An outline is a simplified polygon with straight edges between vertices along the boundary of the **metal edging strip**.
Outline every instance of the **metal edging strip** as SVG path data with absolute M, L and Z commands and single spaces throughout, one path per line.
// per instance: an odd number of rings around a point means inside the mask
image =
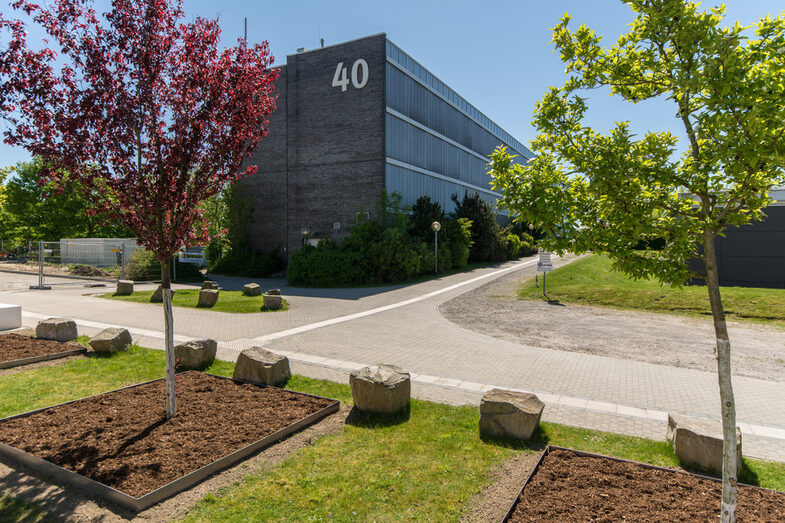
M 0 361 L 0 369 L 6 369 L 24 365 L 64 358 L 77 355 L 84 354 L 87 352 L 87 347 L 82 347 L 84 348 L 74 350 L 29 357 L 16 360 Z

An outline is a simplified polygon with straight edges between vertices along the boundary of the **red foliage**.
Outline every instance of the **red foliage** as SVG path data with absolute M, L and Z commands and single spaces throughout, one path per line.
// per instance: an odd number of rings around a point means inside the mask
M 8 34 L 8 45 L 0 50 L 0 114 L 11 124 L 3 139 L 6 143 L 25 147 L 30 153 L 41 157 L 49 168 L 43 175 L 55 180 L 64 171 L 84 188 L 86 197 L 109 214 L 119 217 L 160 260 L 168 259 L 179 247 L 197 239 L 202 232 L 193 230 L 202 223 L 198 203 L 222 190 L 229 182 L 254 173 L 257 168 L 241 166 L 267 133 L 267 117 L 276 108 L 273 83 L 277 77 L 267 43 L 249 46 L 241 39 L 235 47 L 219 50 L 220 29 L 217 21 L 197 18 L 189 24 L 179 22 L 183 15 L 180 1 L 152 0 L 113 0 L 111 11 L 99 17 L 86 0 L 52 0 L 49 7 L 18 0 L 11 5 L 27 14 L 46 31 L 49 39 L 45 48 L 33 51 L 27 44 L 23 23 L 0 16 L 0 35 Z

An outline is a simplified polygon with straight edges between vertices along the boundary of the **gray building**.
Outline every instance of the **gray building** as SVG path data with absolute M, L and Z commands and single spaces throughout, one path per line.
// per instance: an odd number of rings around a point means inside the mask
M 241 181 L 241 193 L 250 199 L 255 212 L 250 245 L 265 252 L 277 249 L 284 259 L 303 244 L 302 230 L 307 228 L 311 240 L 325 238 L 339 239 L 346 236 L 360 213 L 372 213 L 382 189 L 402 194 L 404 206 L 413 204 L 419 196 L 428 195 L 448 212 L 453 209 L 451 194 L 477 193 L 491 204 L 501 195 L 491 190 L 487 173 L 488 155 L 501 143 L 522 160 L 533 157 L 530 151 L 395 45 L 383 33 L 345 43 L 289 55 L 275 86 L 278 94 L 277 109 L 270 118 L 270 132 L 249 162 L 260 166 L 257 174 Z

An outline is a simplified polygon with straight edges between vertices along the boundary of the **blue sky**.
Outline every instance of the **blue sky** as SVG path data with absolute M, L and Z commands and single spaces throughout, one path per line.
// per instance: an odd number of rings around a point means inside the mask
M 309 0 L 269 2 L 238 0 L 219 2 L 208 0 L 184 0 L 184 6 L 189 16 L 218 17 L 221 21 L 225 45 L 232 45 L 243 32 L 243 18 L 248 17 L 248 40 L 269 42 L 277 63 L 281 64 L 300 47 L 316 48 L 321 37 L 329 45 L 381 32 L 484 113 L 525 144 L 535 136 L 530 117 L 535 104 L 549 86 L 563 83 L 564 67 L 550 42 L 550 30 L 565 12 L 570 12 L 575 29 L 584 22 L 611 44 L 633 18 L 631 10 L 618 0 L 559 0 L 475 1 L 390 0 L 383 2 L 371 0 Z M 604 91 L 590 92 L 588 123 L 604 131 L 620 120 L 629 120 L 635 132 L 667 130 L 682 136 L 672 105 L 665 101 L 653 101 L 634 106 L 613 101 Z M 729 0 L 726 21 L 730 25 L 737 20 L 748 26 L 765 14 L 777 15 L 783 8 L 782 0 Z M 26 151 L 0 144 L 0 167 L 28 159 Z M 110 2 L 96 1 L 99 10 Z M 703 7 L 718 5 L 704 1 Z

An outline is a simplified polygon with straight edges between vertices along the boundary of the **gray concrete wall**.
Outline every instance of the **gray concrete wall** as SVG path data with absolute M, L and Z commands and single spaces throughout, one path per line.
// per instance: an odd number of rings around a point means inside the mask
M 355 213 L 361 210 L 371 211 L 384 185 L 384 133 L 385 35 L 378 35 L 339 45 L 288 56 L 276 86 L 279 96 L 277 109 L 270 119 L 270 134 L 262 142 L 250 162 L 259 166 L 259 174 L 242 181 L 243 192 L 251 198 L 254 205 L 254 221 L 251 237 L 252 247 L 266 251 L 272 250 L 277 246 L 285 247 L 284 258 L 301 246 L 300 229 L 307 228 L 321 238 L 338 239 L 348 235 L 348 227 L 355 223 Z M 368 63 L 368 81 L 359 89 L 352 85 L 352 67 L 359 58 Z M 342 62 L 350 82 L 345 91 L 332 85 L 337 66 Z

